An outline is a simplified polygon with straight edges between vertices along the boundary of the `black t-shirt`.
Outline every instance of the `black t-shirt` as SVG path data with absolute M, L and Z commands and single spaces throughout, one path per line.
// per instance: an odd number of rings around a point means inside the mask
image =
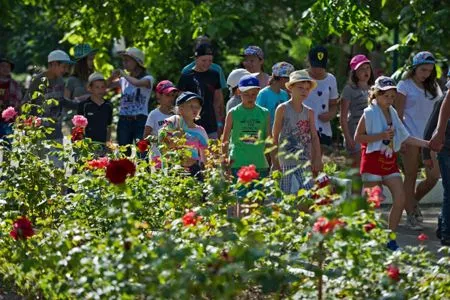
M 105 143 L 107 136 L 107 129 L 112 123 L 113 106 L 109 101 L 105 101 L 103 104 L 99 105 L 92 101 L 90 97 L 89 98 L 79 103 L 78 110 L 78 114 L 86 117 L 88 121 L 88 124 L 85 130 L 85 136 L 92 139 L 94 141 Z
M 201 113 L 201 119 L 196 122 L 200 126 L 204 127 L 207 133 L 212 133 L 217 131 L 217 125 L 213 102 L 214 102 L 214 92 L 221 89 L 220 82 L 220 77 L 219 73 L 213 70 L 208 70 L 204 72 L 198 72 L 193 69 L 182 75 L 177 86 L 180 90 L 193 92 L 203 97 L 204 101 Z

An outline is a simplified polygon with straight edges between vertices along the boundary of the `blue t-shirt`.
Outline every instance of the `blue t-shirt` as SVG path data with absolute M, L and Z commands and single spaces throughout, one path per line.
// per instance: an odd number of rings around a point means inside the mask
M 224 73 L 222 69 L 218 64 L 212 63 L 212 64 L 209 69 L 212 70 L 217 71 L 215 72 L 219 73 L 220 79 L 220 85 L 221 89 L 226 89 L 227 87 L 227 85 Z M 181 73 L 184 74 L 188 73 L 189 71 L 195 67 L 195 61 L 187 65 L 183 68 Z
M 275 112 L 278 105 L 285 102 L 289 100 L 289 95 L 286 91 L 281 89 L 279 93 L 274 92 L 268 85 L 259 92 L 256 100 L 256 104 L 269 110 L 270 116 L 270 123 L 271 129 L 273 127 Z

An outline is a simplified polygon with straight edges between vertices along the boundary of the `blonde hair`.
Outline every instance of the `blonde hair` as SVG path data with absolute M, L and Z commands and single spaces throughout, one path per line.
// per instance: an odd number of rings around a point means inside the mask
M 377 88 L 374 86 L 372 86 L 369 91 L 368 102 L 369 105 L 371 105 L 373 100 L 375 100 L 379 95 L 383 95 L 386 91 L 381 90 Z

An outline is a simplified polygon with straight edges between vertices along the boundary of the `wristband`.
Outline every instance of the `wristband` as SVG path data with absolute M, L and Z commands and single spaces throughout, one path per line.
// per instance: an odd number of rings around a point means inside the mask
M 217 122 L 217 126 L 219 127 L 223 127 L 225 125 L 221 122 Z

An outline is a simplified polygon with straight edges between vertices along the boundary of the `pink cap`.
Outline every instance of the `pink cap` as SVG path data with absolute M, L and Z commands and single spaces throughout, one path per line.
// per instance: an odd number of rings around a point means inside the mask
M 370 63 L 370 61 L 366 56 L 362 54 L 357 54 L 359 55 L 356 55 L 351 59 L 350 64 L 351 70 L 356 70 L 362 65 L 365 63 Z
M 171 81 L 167 80 L 163 80 L 157 84 L 156 89 L 155 89 L 157 93 L 166 95 L 174 91 L 178 91 L 178 90 Z

